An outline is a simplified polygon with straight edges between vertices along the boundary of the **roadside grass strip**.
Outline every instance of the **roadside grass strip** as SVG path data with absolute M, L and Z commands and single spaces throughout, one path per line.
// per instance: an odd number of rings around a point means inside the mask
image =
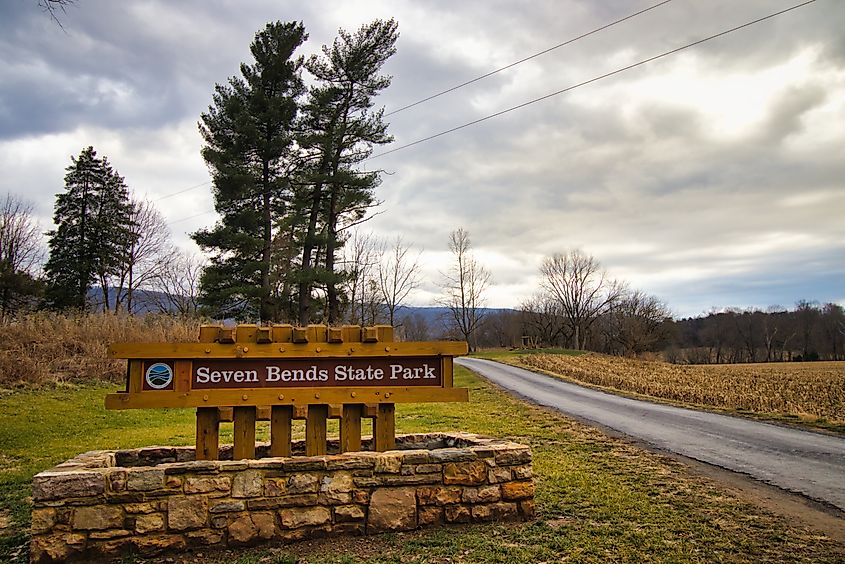
M 455 367 L 456 385 L 470 388 L 469 404 L 414 404 L 397 406 L 397 432 L 463 431 L 517 440 L 533 447 L 538 519 L 532 523 L 447 526 L 439 529 L 365 537 L 317 540 L 276 547 L 167 556 L 174 562 L 277 563 L 291 562 L 328 563 L 364 562 L 427 563 L 452 562 L 634 562 L 843 562 L 845 547 L 818 533 L 791 525 L 786 520 L 728 494 L 717 482 L 693 474 L 682 463 L 644 450 L 559 415 L 509 397 L 461 367 Z M 0 400 L 0 516 L 6 515 L 11 524 L 0 531 L 0 561 L 25 562 L 31 478 L 35 473 L 87 450 L 163 445 L 191 444 L 195 438 L 193 410 L 104 411 L 103 398 L 115 385 L 92 385 L 80 387 L 15 393 Z M 223 426 L 221 442 L 231 441 L 231 427 Z M 258 440 L 267 440 L 267 426 L 259 426 Z M 304 429 L 299 423 L 293 432 L 301 438 Z M 145 562 L 141 557 L 126 561 Z M 336 424 L 328 433 L 337 434 Z

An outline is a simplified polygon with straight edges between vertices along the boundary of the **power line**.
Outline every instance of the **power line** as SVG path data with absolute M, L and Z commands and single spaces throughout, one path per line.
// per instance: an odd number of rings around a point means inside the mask
M 549 48 L 487 73 L 407 105 L 385 114 L 385 117 L 393 115 L 469 85 L 525 62 L 592 35 L 635 17 L 666 4 L 673 0 L 665 0 L 656 4 L 629 15 L 597 28 Z
M 210 210 L 179 219 L 168 223 L 168 225 L 173 225 L 199 217 L 210 214 L 215 212 L 214 210 Z
M 660 54 L 640 61 L 543 96 L 449 129 L 372 156 L 366 160 L 370 160 L 384 156 L 457 131 L 525 107 L 530 105 L 623 72 L 709 41 L 794 10 L 815 2 L 817 0 L 809 0 L 804 2 L 732 28 Z
M 189 187 L 166 195 L 158 198 L 155 200 L 156 202 L 167 199 L 186 192 L 194 190 L 203 186 L 211 184 L 210 180 Z

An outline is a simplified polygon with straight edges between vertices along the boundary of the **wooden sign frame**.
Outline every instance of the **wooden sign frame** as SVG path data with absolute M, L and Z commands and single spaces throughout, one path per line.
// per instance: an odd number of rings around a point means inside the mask
M 289 456 L 291 420 L 298 417 L 306 419 L 306 455 L 326 454 L 326 419 L 340 418 L 341 451 L 361 450 L 361 418 L 373 417 L 375 450 L 383 451 L 395 447 L 395 403 L 418 402 L 468 402 L 468 389 L 453 387 L 453 357 L 467 353 L 467 343 L 451 341 L 417 342 L 394 342 L 392 326 L 361 327 L 355 326 L 331 327 L 313 324 L 307 327 L 240 325 L 233 329 L 215 325 L 203 325 L 198 343 L 125 343 L 112 345 L 109 352 L 113 358 L 128 359 L 126 389 L 105 397 L 106 409 L 197 408 L 197 459 L 217 459 L 219 423 L 228 419 L 234 421 L 234 458 L 255 458 L 255 420 L 264 419 L 271 421 L 271 456 Z M 298 385 L 280 381 L 279 373 L 287 366 L 298 366 L 310 362 L 315 367 L 348 366 L 369 366 L 372 379 L 364 385 L 343 385 L 336 382 L 330 387 L 311 381 Z M 273 366 L 264 372 L 274 374 L 274 382 L 261 381 L 261 386 L 248 387 L 257 380 L 256 371 L 234 371 L 237 366 L 257 367 L 262 365 Z M 222 375 L 246 382 L 243 387 L 230 381 L 222 388 L 220 374 L 211 372 L 213 366 L 231 368 Z M 159 381 L 149 379 L 149 371 L 156 369 L 167 375 Z M 436 378 L 437 385 L 427 385 L 421 380 L 402 379 L 407 378 Z M 402 361 L 422 368 L 402 370 Z M 203 365 L 202 387 L 195 366 Z M 217 378 L 209 384 L 209 373 Z M 391 378 L 387 366 L 394 367 Z

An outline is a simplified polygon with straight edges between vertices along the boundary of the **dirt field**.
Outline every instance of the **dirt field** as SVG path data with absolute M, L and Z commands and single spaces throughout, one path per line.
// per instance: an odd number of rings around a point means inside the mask
M 577 356 L 538 354 L 519 357 L 519 363 L 527 367 L 540 369 L 585 383 L 676 401 L 725 409 L 823 420 L 836 425 L 845 423 L 845 362 L 781 363 L 722 365 L 675 365 L 662 362 L 636 360 L 593 354 Z

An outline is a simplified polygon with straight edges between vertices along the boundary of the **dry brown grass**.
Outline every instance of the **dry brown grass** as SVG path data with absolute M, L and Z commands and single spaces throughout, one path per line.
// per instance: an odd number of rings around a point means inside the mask
M 170 316 L 156 315 L 133 317 L 125 315 L 95 314 L 71 315 L 42 312 L 22 317 L 0 327 L 0 387 L 11 388 L 38 386 L 45 384 L 99 380 L 122 381 L 125 371 L 126 361 L 110 359 L 107 354 L 108 345 L 118 342 L 196 341 L 199 333 L 199 321 L 178 319 Z
M 518 361 L 528 367 L 539 369 L 590 384 L 691 404 L 705 405 L 728 410 L 742 410 L 766 414 L 780 414 L 825 419 L 832 423 L 845 423 L 845 362 L 781 363 L 722 365 L 675 365 L 657 361 L 633 360 L 594 354 L 574 356 L 540 354 L 521 356 Z

